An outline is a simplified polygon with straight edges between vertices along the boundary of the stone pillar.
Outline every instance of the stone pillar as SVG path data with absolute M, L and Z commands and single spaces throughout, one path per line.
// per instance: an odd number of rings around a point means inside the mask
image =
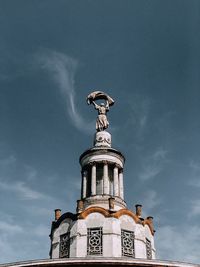
M 87 171 L 85 170 L 83 171 L 82 172 L 82 198 L 86 198 L 87 183 Z
M 118 165 L 115 165 L 113 172 L 114 180 L 114 196 L 119 196 L 119 186 L 118 171 Z
M 91 176 L 91 195 L 96 195 L 96 164 L 94 161 L 92 165 Z
M 103 194 L 109 194 L 109 186 L 108 171 L 108 163 L 107 161 L 103 161 L 103 165 L 104 163 L 103 168 Z
M 123 180 L 123 171 L 122 167 L 119 171 L 119 196 L 123 199 L 124 199 L 124 195 Z

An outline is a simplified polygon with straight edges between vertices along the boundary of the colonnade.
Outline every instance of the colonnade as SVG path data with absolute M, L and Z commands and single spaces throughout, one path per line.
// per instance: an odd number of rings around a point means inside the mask
M 124 198 L 123 179 L 123 170 L 121 166 L 117 164 L 113 164 L 113 163 L 107 161 L 103 161 L 103 174 L 102 178 L 103 182 L 103 190 L 102 194 L 108 195 L 112 195 L 111 194 L 115 197 L 119 197 L 123 199 Z M 100 168 L 99 162 L 92 162 L 89 167 L 84 169 L 82 172 L 82 198 L 84 198 L 88 197 L 87 190 L 88 187 L 90 186 L 91 196 L 95 196 L 97 194 L 96 190 L 97 186 L 97 171 L 99 166 Z M 112 173 L 113 181 L 113 188 L 112 193 L 110 187 L 111 178 L 109 178 L 109 168 L 112 170 L 113 174 Z M 88 185 L 89 181 L 90 185 Z M 91 177 L 91 179 L 88 178 Z

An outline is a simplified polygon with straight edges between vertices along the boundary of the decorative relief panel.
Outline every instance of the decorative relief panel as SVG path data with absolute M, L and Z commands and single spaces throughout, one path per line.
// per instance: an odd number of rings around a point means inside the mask
M 121 230 L 121 242 L 122 252 L 122 256 L 133 257 L 135 257 L 134 240 L 134 232 L 125 230 Z
M 102 239 L 102 228 L 88 228 L 87 233 L 87 255 L 102 255 L 103 250 Z
M 60 236 L 60 253 L 59 257 L 62 258 L 69 258 L 70 250 L 70 233 L 67 233 Z
M 152 259 L 152 248 L 150 240 L 146 239 L 146 249 L 147 259 Z

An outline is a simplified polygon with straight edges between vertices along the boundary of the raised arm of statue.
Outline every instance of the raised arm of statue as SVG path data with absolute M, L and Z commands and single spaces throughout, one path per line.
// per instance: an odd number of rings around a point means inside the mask
M 106 109 L 108 112 L 109 108 L 109 103 L 107 99 L 106 104 Z
M 92 101 L 93 106 L 94 104 L 95 109 L 97 109 L 98 111 L 99 107 L 95 102 L 96 101 Z

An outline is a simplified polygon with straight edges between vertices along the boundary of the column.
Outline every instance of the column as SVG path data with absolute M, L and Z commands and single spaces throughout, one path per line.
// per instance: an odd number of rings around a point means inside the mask
M 103 161 L 103 165 L 104 163 L 103 168 L 103 194 L 109 194 L 109 185 L 108 170 L 108 163 L 107 161 Z
M 85 170 L 83 171 L 82 172 L 82 198 L 86 198 L 87 183 L 87 171 Z
M 123 199 L 124 199 L 124 195 L 123 180 L 123 171 L 122 167 L 119 171 L 119 196 Z
M 114 180 L 114 196 L 119 196 L 119 186 L 118 171 L 118 165 L 115 165 L 113 172 Z
M 96 195 L 96 164 L 97 163 L 93 162 L 91 172 L 91 195 Z

